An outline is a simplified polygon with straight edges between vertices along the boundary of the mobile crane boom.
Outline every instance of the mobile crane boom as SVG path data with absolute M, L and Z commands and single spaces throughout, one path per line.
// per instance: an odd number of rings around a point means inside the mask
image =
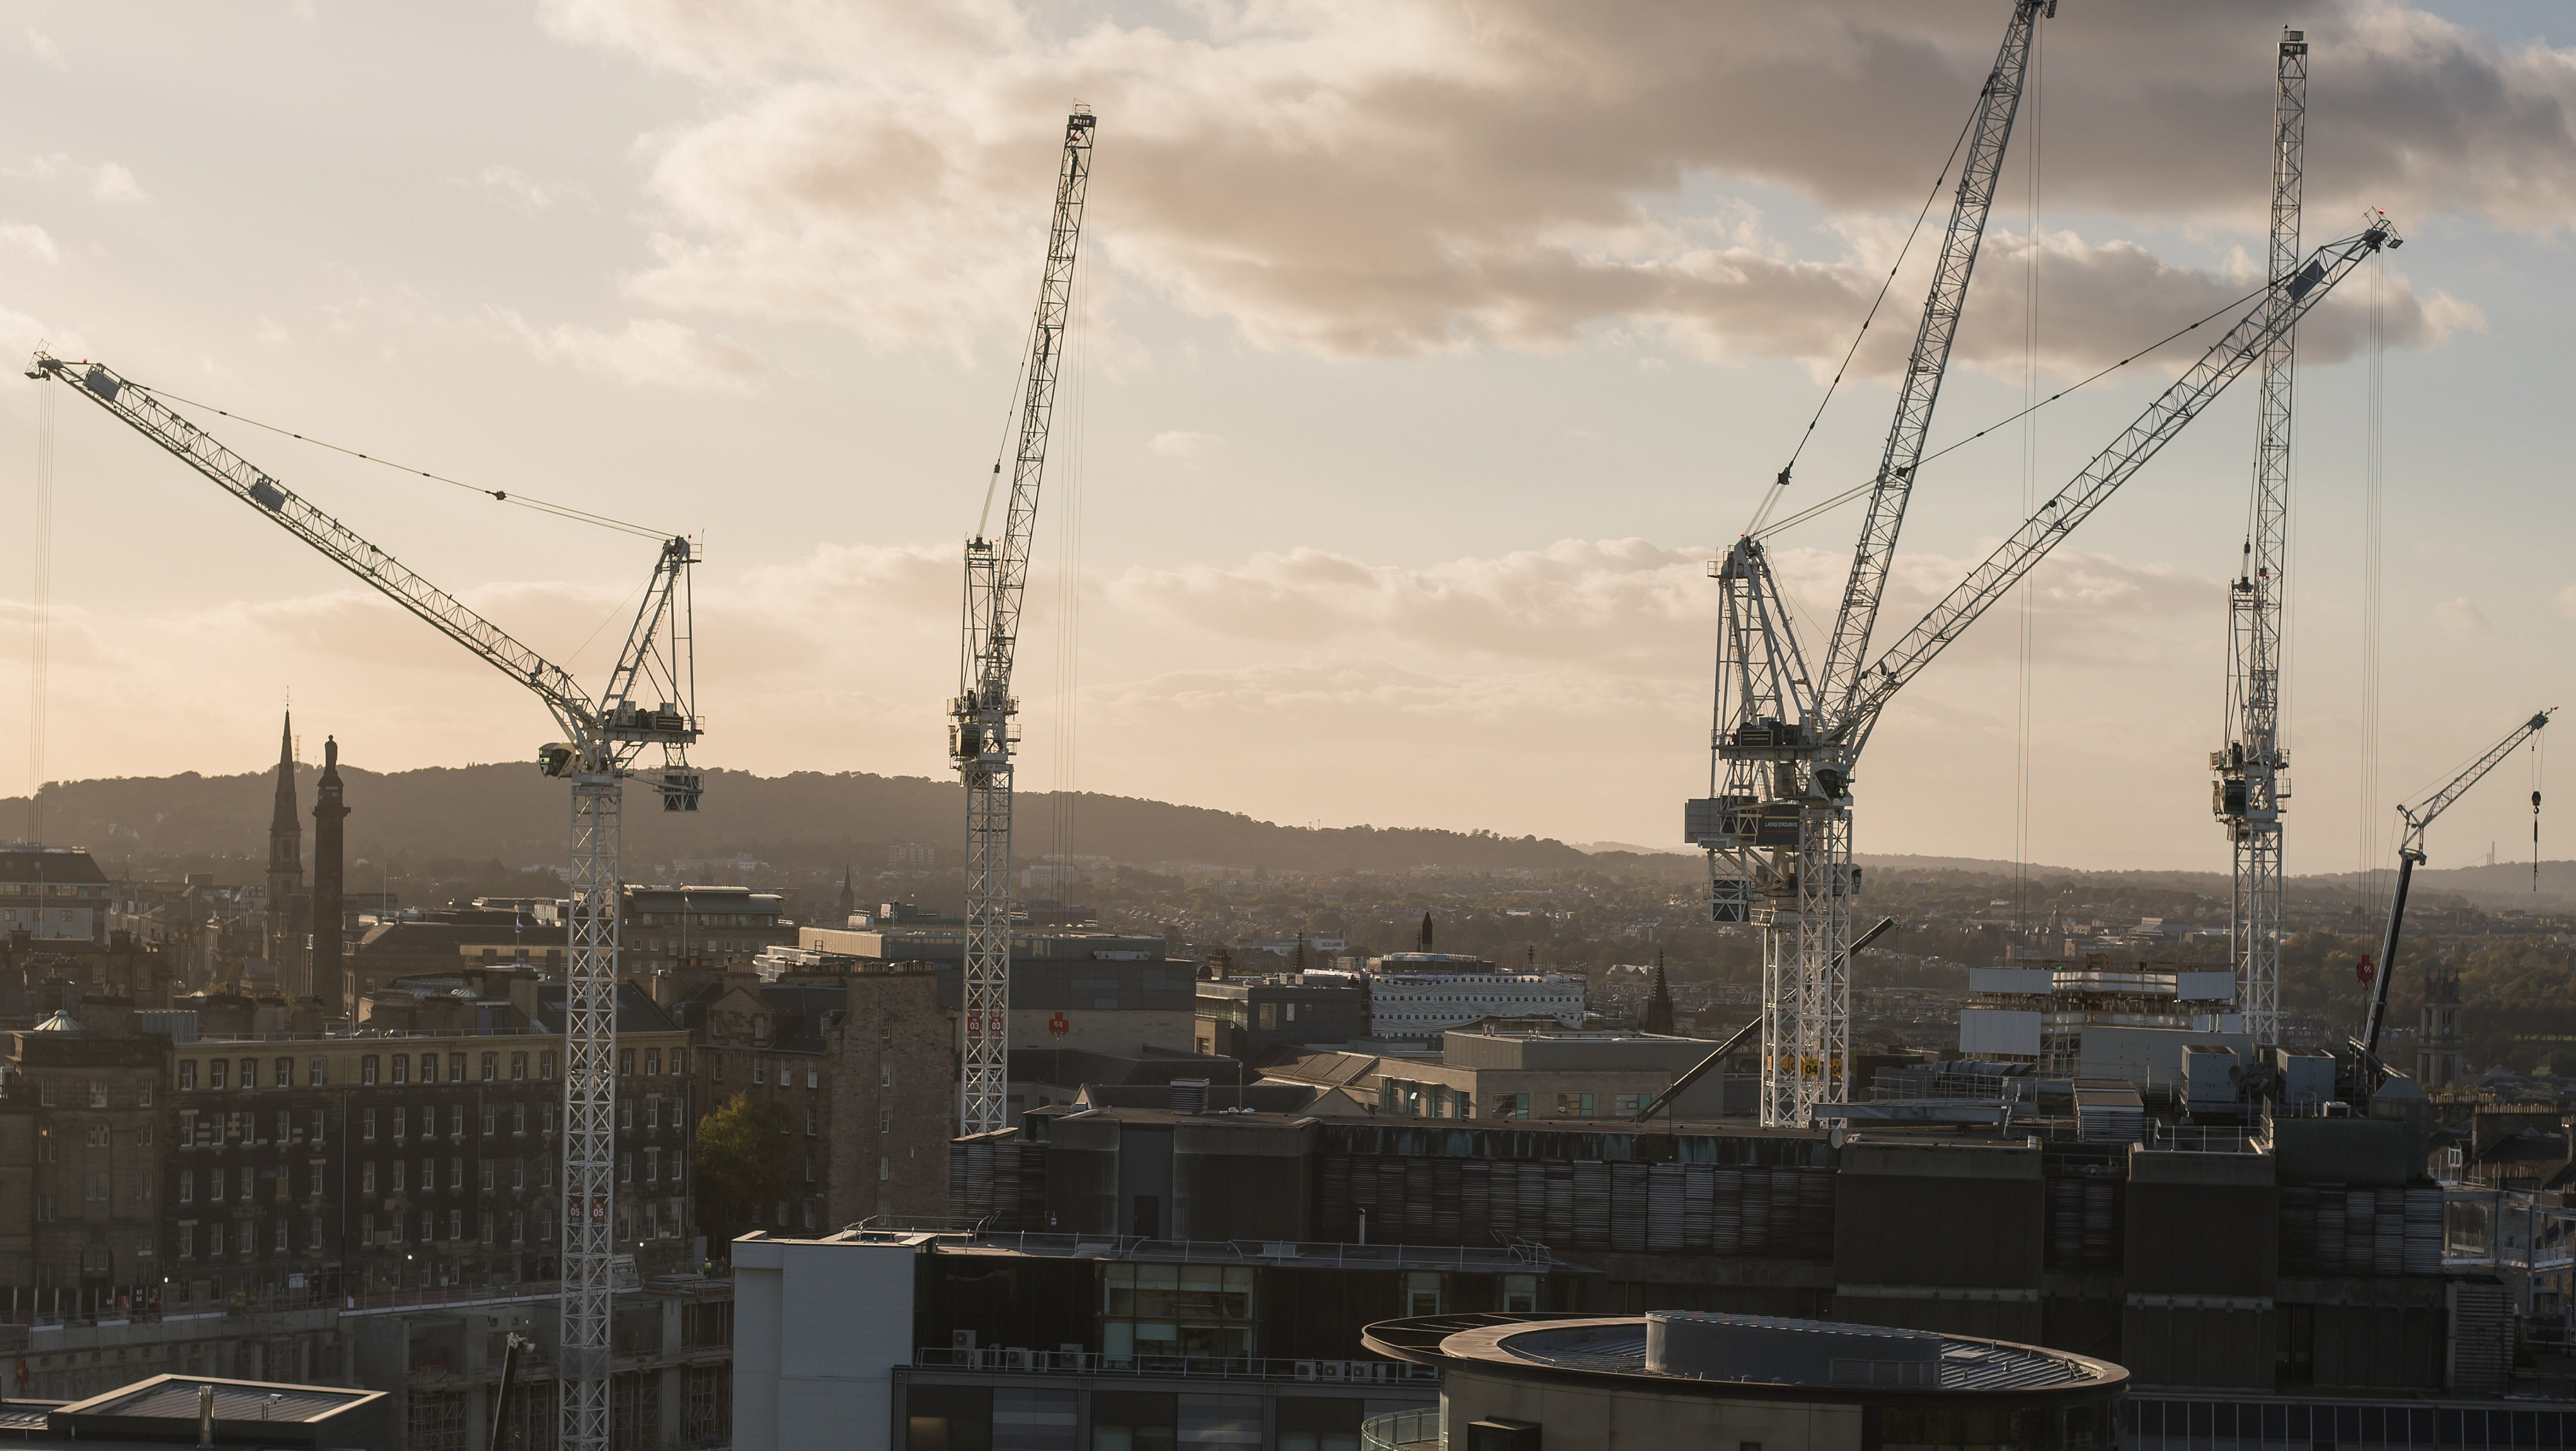
M 2446 784 L 2414 806 L 2401 804 L 2396 808 L 2401 820 L 2398 849 L 2399 869 L 2372 983 L 2360 1044 L 2369 1053 L 2375 1056 L 2386 1008 L 2413 868 L 2428 858 L 2422 846 L 2427 828 L 2437 817 L 2525 741 L 2545 728 L 2556 708 L 2552 706 L 2520 724 Z

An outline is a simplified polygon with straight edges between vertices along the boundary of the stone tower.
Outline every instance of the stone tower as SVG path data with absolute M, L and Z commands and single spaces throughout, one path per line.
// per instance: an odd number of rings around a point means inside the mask
M 2421 1013 L 2416 1075 L 2419 1086 L 2427 1091 L 2460 1085 L 2464 1076 L 2459 985 L 2456 970 L 2436 964 L 2428 975 Z
M 304 950 L 304 883 L 301 856 L 302 828 L 297 806 L 291 712 L 285 717 L 275 784 L 275 798 L 266 875 L 267 896 L 264 953 L 277 970 L 277 990 L 291 998 L 308 980 Z
M 343 819 L 350 813 L 343 800 L 343 784 L 337 769 L 336 739 L 326 739 L 323 768 L 317 786 L 314 814 L 316 854 L 311 909 L 311 969 L 307 991 L 329 1003 L 341 1003 L 345 995 L 343 956 L 345 911 Z

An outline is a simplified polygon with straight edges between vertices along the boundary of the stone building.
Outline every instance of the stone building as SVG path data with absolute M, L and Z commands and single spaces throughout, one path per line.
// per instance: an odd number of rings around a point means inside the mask
M 554 1279 L 557 1269 L 556 1193 L 560 1148 L 563 988 L 522 980 L 514 996 L 490 996 L 464 983 L 389 990 L 369 1003 L 368 1026 L 353 1034 L 208 1039 L 170 1049 L 169 1217 L 162 1255 L 173 1301 L 295 1301 L 319 1296 L 503 1286 Z M 687 1129 L 692 1103 L 686 1036 L 631 985 L 620 990 L 617 1251 L 635 1255 L 639 1274 L 691 1264 Z
M 347 922 L 344 889 L 344 819 L 351 813 L 344 800 L 344 786 L 338 771 L 336 738 L 326 738 L 324 764 L 316 789 L 313 881 L 309 914 L 310 937 L 303 980 L 293 991 L 300 997 L 337 995 L 344 978 Z
M 697 1050 L 699 1102 L 707 1112 L 739 1095 L 775 1096 L 786 1104 L 797 1144 L 793 1194 L 766 1217 L 780 1231 L 828 1230 L 879 1215 L 937 1215 L 948 1207 L 947 1148 L 956 1116 L 956 1014 L 939 1002 L 939 973 L 926 963 L 801 974 L 770 983 L 744 972 L 679 1007 Z
M 29 1031 L 10 1032 L 0 1070 L 0 1279 L 16 1309 L 31 1313 L 44 1304 L 75 1313 L 130 1306 L 150 1299 L 163 1273 L 158 1243 L 166 1144 L 160 1088 L 169 1039 L 133 1031 L 131 1003 L 96 998 L 79 1004 L 87 1020 L 59 1011 Z

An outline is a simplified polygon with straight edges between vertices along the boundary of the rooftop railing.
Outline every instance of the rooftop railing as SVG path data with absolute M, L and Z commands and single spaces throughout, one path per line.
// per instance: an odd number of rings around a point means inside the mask
M 1109 1375 L 1158 1378 L 1298 1381 L 1356 1385 L 1437 1387 L 1437 1368 L 1390 1360 L 1148 1355 L 1111 1356 L 1100 1352 L 1007 1347 L 951 1348 L 917 1348 L 913 1365 L 922 1369 L 1038 1374 Z

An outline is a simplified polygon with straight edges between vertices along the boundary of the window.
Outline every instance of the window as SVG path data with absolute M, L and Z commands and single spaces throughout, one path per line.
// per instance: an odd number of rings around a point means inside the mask
M 452 1241 L 463 1239 L 462 1210 L 451 1209 L 448 1214 L 447 1237 Z
M 880 1108 L 880 1134 L 891 1133 L 891 1108 Z
M 392 1111 L 392 1141 L 398 1144 L 404 1142 L 407 1136 L 408 1108 L 397 1106 Z
M 109 1147 L 109 1127 L 103 1123 L 93 1123 L 86 1126 L 85 1146 L 90 1149 L 105 1149 Z
M 227 1087 L 229 1065 L 227 1060 L 213 1059 L 207 1063 L 208 1072 L 207 1085 L 210 1090 L 220 1090 Z M 46 1088 L 47 1093 L 46 1104 L 51 1105 L 51 1084 L 47 1083 Z
M 274 1239 L 274 1250 L 281 1254 L 291 1252 L 291 1225 L 289 1220 L 282 1216 L 275 1220 Z
M 618 1104 L 619 1116 L 619 1129 L 631 1132 L 634 1126 L 634 1106 L 632 1100 L 623 1100 Z
M 488 1082 L 497 1080 L 499 1075 L 498 1065 L 499 1055 L 495 1052 L 484 1052 L 480 1058 L 480 1076 L 482 1080 Z
M 395 1194 L 405 1193 L 408 1171 L 408 1161 L 396 1159 L 390 1162 L 390 1191 Z
M 439 1055 L 433 1052 L 420 1054 L 420 1081 L 424 1083 L 435 1083 L 439 1081 Z
M 649 1095 L 646 1100 L 646 1126 L 648 1130 L 658 1130 L 661 1122 L 661 1101 L 658 1095 Z
M 324 1110 L 316 1109 L 311 1114 L 310 1144 L 317 1147 L 324 1145 L 326 1119 Z
M 276 1058 L 273 1065 L 274 1086 L 281 1089 L 294 1087 L 294 1060 L 290 1057 Z
M 258 1060 L 251 1058 L 245 1058 L 240 1061 L 240 1087 L 246 1090 L 254 1089 L 259 1085 Z
M 184 1223 L 177 1227 L 177 1254 L 182 1258 L 194 1258 L 194 1224 Z
M 891 1088 L 891 1068 L 890 1063 L 881 1063 L 881 1088 Z
M 525 1243 L 525 1216 L 523 1211 L 513 1211 L 510 1217 L 510 1238 L 513 1245 Z
M 486 1211 L 480 1215 L 480 1239 L 484 1245 L 489 1246 L 494 1243 L 496 1217 L 492 1212 Z
M 1652 1101 L 1653 1095 L 1644 1093 L 1622 1093 L 1614 1096 L 1614 1113 L 1623 1117 L 1631 1117 L 1643 1109 L 1648 1102 Z
M 526 1189 L 526 1162 L 523 1158 L 511 1160 L 512 1178 L 511 1188 L 515 1191 Z
M 105 1109 L 109 1107 L 109 1094 L 107 1081 L 103 1079 L 94 1079 L 89 1081 L 89 1107 L 93 1109 Z
M 524 1081 L 528 1075 L 528 1055 L 524 1052 L 513 1052 L 510 1061 L 511 1069 L 510 1076 L 513 1081 Z
M 376 1165 L 372 1160 L 361 1164 L 360 1168 L 361 1190 L 362 1194 L 375 1194 L 377 1184 Z
M 645 1073 L 649 1076 L 658 1076 L 661 1072 L 661 1051 L 658 1047 L 645 1050 Z
M 449 1187 L 451 1191 L 462 1190 L 464 1186 L 464 1177 L 465 1160 L 459 1156 L 450 1159 Z
M 154 1085 L 147 1080 L 140 1083 L 137 1090 L 137 1107 L 153 1107 L 154 1097 Z
M 324 1248 L 324 1238 L 323 1219 L 318 1215 L 312 1217 L 309 1221 L 307 1245 L 309 1251 L 318 1252 Z
M 292 1137 L 292 1113 L 287 1110 L 279 1110 L 276 1115 L 276 1127 L 275 1142 L 282 1146 L 288 1144 Z
M 485 1193 L 492 1193 L 496 1186 L 497 1164 L 489 1159 L 480 1164 L 480 1190 Z
M 425 1194 L 435 1192 L 438 1187 L 437 1162 L 434 1158 L 425 1158 L 421 1161 L 419 1181 L 421 1192 Z
M 374 1213 L 366 1213 L 361 1216 L 361 1225 L 362 1243 L 373 1244 L 377 1242 Z
M 765 1060 L 754 1058 L 752 1066 L 752 1082 L 754 1086 L 766 1086 L 766 1072 L 767 1066 Z
M 630 1185 L 633 1183 L 634 1157 L 632 1153 L 619 1154 L 619 1170 L 618 1183 Z
M 318 1087 L 327 1086 L 327 1059 L 317 1057 L 308 1060 L 307 1075 L 308 1086 Z
M 556 1076 L 556 1054 L 552 1051 L 543 1051 L 539 1058 L 541 1080 L 552 1081 Z
M 361 1085 L 374 1085 L 379 1082 L 379 1057 L 371 1054 L 361 1057 Z
M 209 1200 L 216 1203 L 223 1203 L 229 1178 L 223 1169 L 213 1169 L 208 1171 Z
M 461 1141 L 465 1136 L 465 1106 L 461 1103 L 450 1106 L 449 1125 L 449 1138 Z
M 648 1185 L 659 1183 L 659 1166 L 660 1152 L 658 1148 L 649 1148 L 644 1151 L 645 1169 L 645 1181 Z M 811 1159 L 807 1161 L 810 1176 Z
M 684 1074 L 687 1070 L 685 1065 L 686 1049 L 675 1047 L 669 1050 L 669 1072 L 674 1075 Z
M 281 1164 L 278 1169 L 274 1183 L 273 1198 L 280 1201 L 292 1199 L 292 1164 Z
M 84 1175 L 83 1197 L 85 1205 L 104 1205 L 109 1198 L 109 1176 L 103 1172 L 89 1172 Z
M 819 1089 L 819 1070 L 814 1067 L 807 1067 L 805 1077 L 805 1087 L 809 1090 Z
M 1404 1275 L 1406 1315 L 1411 1318 L 1442 1315 L 1443 1286 L 1444 1276 L 1438 1272 L 1408 1272 Z
M 375 1108 L 369 1107 L 363 1110 L 362 1125 L 362 1139 L 367 1142 L 374 1142 L 377 1138 L 377 1112 Z
M 135 1141 L 138 1146 L 151 1146 L 155 1141 L 155 1125 L 151 1120 L 145 1120 L 135 1129 Z
M 717 1050 L 710 1050 L 708 1058 L 709 1074 L 712 1082 L 723 1082 L 723 1054 Z
M 497 1105 L 486 1103 L 483 1108 L 481 1130 L 482 1136 L 489 1137 L 497 1135 Z
M 819 1108 L 815 1105 L 809 1103 L 805 1115 L 805 1131 L 808 1137 L 816 1136 L 819 1132 Z
M 196 1173 L 193 1169 L 181 1171 L 177 1181 L 177 1202 L 181 1204 L 192 1204 L 194 1200 L 194 1192 Z
M 1556 1095 L 1556 1114 L 1560 1117 L 1592 1118 L 1594 1114 L 1594 1095 L 1589 1093 L 1572 1094 L 1562 1093 Z
M 1538 1309 L 1538 1276 L 1524 1275 L 1504 1275 L 1502 1287 L 1503 1308 L 1506 1313 L 1535 1313 Z
M 524 1102 L 513 1105 L 513 1135 L 523 1135 L 527 1132 L 527 1106 Z
M 450 1081 L 461 1082 L 466 1079 L 466 1056 L 462 1051 L 449 1054 L 449 1070 L 448 1074 Z
M 634 1076 L 636 1064 L 636 1051 L 632 1048 L 620 1049 L 618 1071 L 621 1078 Z

